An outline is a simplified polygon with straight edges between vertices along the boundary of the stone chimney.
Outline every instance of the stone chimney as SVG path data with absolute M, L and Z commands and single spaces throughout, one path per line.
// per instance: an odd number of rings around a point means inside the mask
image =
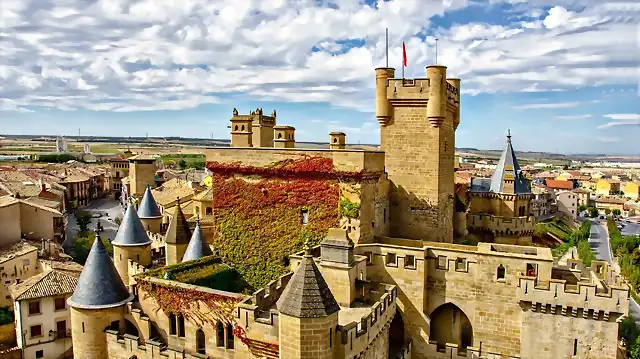
M 342 132 L 332 132 L 328 135 L 330 135 L 330 149 L 334 150 L 337 149 L 345 149 L 346 139 L 346 134 Z

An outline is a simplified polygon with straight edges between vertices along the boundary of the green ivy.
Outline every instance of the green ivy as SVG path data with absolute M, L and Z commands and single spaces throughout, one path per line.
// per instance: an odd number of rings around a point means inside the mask
M 342 198 L 339 203 L 340 209 L 340 214 L 342 217 L 346 217 L 354 219 L 358 219 L 360 216 L 360 204 L 352 202 L 347 199 Z

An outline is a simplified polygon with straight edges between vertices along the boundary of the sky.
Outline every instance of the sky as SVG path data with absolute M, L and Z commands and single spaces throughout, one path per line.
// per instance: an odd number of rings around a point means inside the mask
M 175 136 L 205 138 L 229 138 L 227 126 L 234 107 L 242 114 L 260 107 L 267 113 L 277 110 L 277 123 L 296 126 L 296 141 L 328 141 L 328 131 L 344 131 L 349 143 L 379 144 L 379 126 L 375 118 L 375 68 L 385 66 L 385 28 L 389 29 L 389 65 L 401 73 L 403 41 L 407 50 L 406 78 L 426 76 L 425 66 L 436 63 L 436 37 L 438 46 L 437 63 L 447 66 L 447 77 L 461 77 L 461 123 L 456 132 L 456 147 L 500 149 L 510 128 L 515 150 L 568 153 L 640 154 L 636 141 L 640 134 L 640 2 L 629 0 L 267 0 L 0 0 L 0 134 L 86 135 L 105 136 Z

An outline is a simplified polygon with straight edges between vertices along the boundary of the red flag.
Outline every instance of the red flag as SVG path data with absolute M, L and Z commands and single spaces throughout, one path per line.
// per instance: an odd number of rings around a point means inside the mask
M 404 41 L 403 42 L 403 49 L 402 47 L 403 53 L 403 67 L 406 67 L 407 65 L 407 60 L 406 49 Z

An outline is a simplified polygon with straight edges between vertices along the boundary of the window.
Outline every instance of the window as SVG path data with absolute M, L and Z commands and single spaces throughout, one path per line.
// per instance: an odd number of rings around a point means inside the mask
M 213 214 L 212 207 L 206 207 L 205 210 L 205 215 L 211 215 Z
M 234 349 L 234 343 L 233 328 L 231 324 L 227 324 L 226 328 L 227 334 L 226 350 L 227 349 Z
M 303 225 L 307 225 L 309 220 L 309 213 L 308 209 L 304 209 L 301 211 L 302 217 L 302 223 Z
M 23 261 L 23 265 L 25 266 L 30 265 L 30 260 L 28 259 L 24 259 Z
M 404 260 L 404 267 L 407 268 L 415 268 L 415 256 L 413 255 L 405 255 Z
M 60 310 L 64 310 L 66 307 L 66 303 L 65 298 L 55 298 L 55 309 L 56 311 Z
M 456 261 L 456 270 L 459 271 L 466 271 L 466 260 L 463 258 L 457 258 Z
M 447 269 L 447 257 L 445 256 L 438 256 L 437 268 L 442 269 Z
M 29 302 L 29 315 L 36 315 L 41 313 L 40 310 L 40 305 L 39 301 Z
M 82 332 L 85 333 L 85 324 L 86 323 L 82 322 Z
M 57 321 L 56 324 L 56 338 L 61 339 L 66 337 L 66 330 L 67 332 L 66 325 L 66 321 L 64 320 L 60 321 Z
M 200 207 L 199 206 L 195 206 L 195 211 L 199 216 L 200 211 Z
M 44 358 L 43 350 L 38 350 L 37 352 L 36 350 L 35 357 L 36 359 L 39 358 Z
M 533 264 L 527 263 L 526 270 L 526 275 L 532 277 L 536 277 L 536 266 Z
M 329 347 L 332 348 L 332 328 L 330 328 L 329 337 Z
M 505 269 L 502 264 L 500 264 L 497 269 L 497 280 L 504 280 L 505 278 Z
M 397 265 L 397 258 L 395 253 L 387 253 L 386 258 L 386 265 Z
M 177 317 L 178 321 L 178 336 L 181 337 L 185 337 L 185 327 L 184 318 L 181 314 Z
M 365 252 L 364 254 L 366 258 L 366 264 L 371 264 L 372 262 L 372 252 Z
M 177 333 L 176 321 L 176 317 L 174 314 L 170 314 L 169 317 L 170 327 L 169 334 L 172 335 L 176 335 Z
M 578 342 L 577 344 L 577 339 L 574 339 L 574 343 L 573 354 L 575 357 L 577 354 L 577 348 Z
M 30 332 L 31 338 L 35 338 L 43 336 L 42 335 L 42 326 L 40 325 L 35 325 L 30 327 Z
M 217 327 L 217 346 L 220 347 L 224 347 L 224 340 L 225 336 L 224 329 L 224 325 L 220 322 L 218 322 Z

